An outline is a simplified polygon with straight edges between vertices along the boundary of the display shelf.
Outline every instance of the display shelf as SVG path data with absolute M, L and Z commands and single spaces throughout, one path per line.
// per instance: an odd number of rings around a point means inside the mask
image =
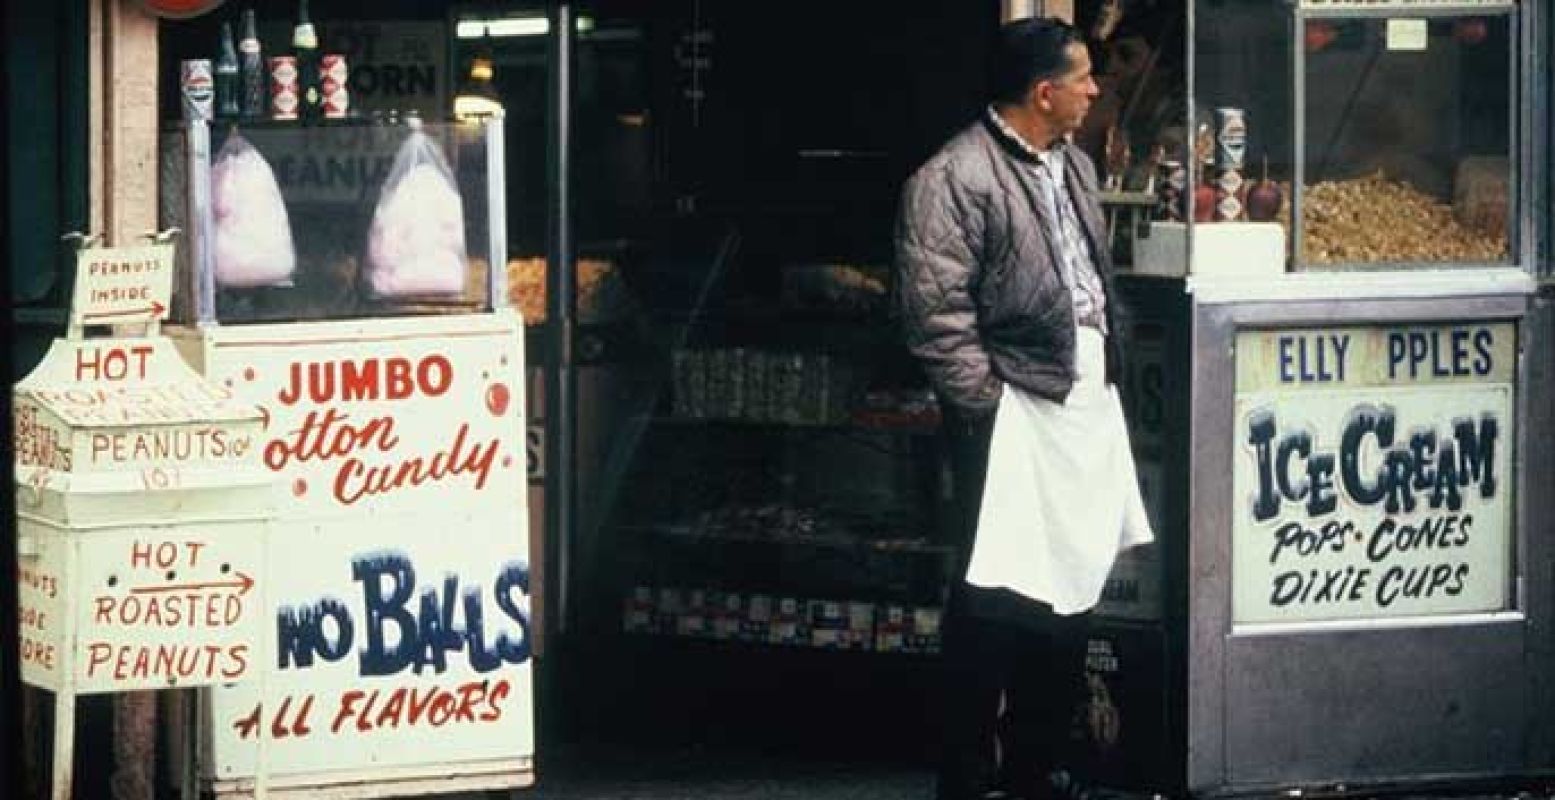
M 673 633 L 626 631 L 622 634 L 628 639 L 648 644 L 673 642 L 708 653 L 733 651 L 740 654 L 760 656 L 776 652 L 789 653 L 816 653 L 838 659 L 902 659 L 932 662 L 939 658 L 940 650 L 938 644 L 931 649 L 913 650 L 883 650 L 871 648 L 844 648 L 792 643 L 759 642 L 730 639 L 718 639 Z
M 795 593 L 751 593 L 669 587 L 638 586 L 621 598 L 621 627 L 624 634 L 696 640 L 721 644 L 887 654 L 928 654 L 937 652 L 941 646 L 942 605 L 863 599 L 814 598 Z
M 683 541 L 699 540 L 779 546 L 800 546 L 883 553 L 919 554 L 946 557 L 954 555 L 955 549 L 948 545 L 936 544 L 923 537 L 904 539 L 877 539 L 846 533 L 771 534 L 732 531 L 710 531 L 699 524 L 628 524 L 617 527 L 621 533 L 677 539 Z
M 880 422 L 855 415 L 846 421 L 834 422 L 805 422 L 714 417 L 689 417 L 670 414 L 654 414 L 641 418 L 647 424 L 677 427 L 716 426 L 757 431 L 774 431 L 795 430 L 813 432 L 853 432 L 895 434 L 915 436 L 935 436 L 939 431 L 939 419 L 919 422 Z

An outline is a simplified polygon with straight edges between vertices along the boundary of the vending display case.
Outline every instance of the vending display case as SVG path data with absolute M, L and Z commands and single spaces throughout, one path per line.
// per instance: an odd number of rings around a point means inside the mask
M 1270 275 L 1282 272 L 1527 266 L 1532 154 L 1527 73 L 1532 57 L 1527 27 L 1531 10 L 1508 0 L 1457 2 L 1293 0 L 1288 2 L 1223 4 L 1193 17 L 1190 90 L 1193 100 L 1174 121 L 1156 129 L 1160 201 L 1134 266 L 1141 274 Z
M 1546 166 L 1535 150 L 1535 127 L 1550 87 L 1536 32 L 1548 20 L 1547 5 L 1499 0 L 1307 0 L 1231 3 L 1188 1 L 1181 108 L 1145 135 L 1159 150 L 1157 202 L 1119 287 L 1136 310 L 1136 331 L 1162 330 L 1163 463 L 1163 526 L 1164 657 L 1142 661 L 1166 689 L 1163 774 L 1155 783 L 1210 794 L 1491 779 L 1550 770 L 1547 675 L 1552 659 L 1535 631 L 1549 619 L 1550 506 L 1538 494 L 1530 464 L 1546 464 L 1549 314 L 1535 278 L 1543 228 L 1537 217 Z M 1161 709 L 1118 700 L 1123 730 Z
M 1514 2 L 1440 3 L 1359 3 L 1299 2 L 1292 13 L 1299 46 L 1293 46 L 1294 174 L 1303 178 L 1292 186 L 1293 269 L 1329 269 L 1352 265 L 1508 265 L 1522 261 L 1513 254 L 1522 223 L 1515 215 L 1521 165 L 1518 108 L 1520 19 Z
M 378 122 L 222 124 L 187 121 L 164 144 L 164 221 L 186 230 L 189 244 L 170 337 L 193 368 L 261 410 L 263 463 L 279 490 L 277 519 L 267 554 L 279 573 L 266 601 L 264 690 L 221 685 L 202 695 L 191 752 L 182 753 L 187 784 L 214 796 L 246 796 L 263 778 L 271 795 L 310 797 L 339 792 L 363 797 L 511 788 L 533 782 L 532 577 L 525 471 L 527 463 L 523 323 L 508 305 L 505 265 L 502 118 L 434 124 L 412 117 Z M 252 746 L 257 737 L 269 737 L 260 759 Z

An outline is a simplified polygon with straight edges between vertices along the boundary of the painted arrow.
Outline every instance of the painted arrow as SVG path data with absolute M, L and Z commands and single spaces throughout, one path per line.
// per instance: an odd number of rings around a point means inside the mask
M 148 307 L 134 308 L 125 310 L 88 313 L 82 315 L 83 319 L 110 317 L 137 316 L 143 315 L 148 313 L 154 316 L 161 316 L 166 310 L 166 306 L 159 302 L 153 300 Z
M 229 588 L 238 589 L 239 596 L 245 594 L 251 589 L 255 582 L 250 576 L 240 570 L 235 572 L 236 580 L 149 587 L 139 587 L 129 590 L 133 594 L 140 594 L 185 591 L 194 591 Z

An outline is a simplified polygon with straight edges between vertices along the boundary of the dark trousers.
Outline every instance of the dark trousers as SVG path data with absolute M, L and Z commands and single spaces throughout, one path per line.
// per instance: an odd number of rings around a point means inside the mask
M 939 800 L 967 800 L 999 787 L 1028 799 L 1049 796 L 1045 775 L 1064 760 L 1071 711 L 1082 687 L 1086 615 L 1060 616 L 1045 605 L 1005 590 L 974 587 L 961 580 L 970 555 L 986 471 L 992 420 L 968 420 L 950 411 L 945 415 L 954 492 L 956 537 L 962 555 L 943 621 L 943 746 L 937 795 Z

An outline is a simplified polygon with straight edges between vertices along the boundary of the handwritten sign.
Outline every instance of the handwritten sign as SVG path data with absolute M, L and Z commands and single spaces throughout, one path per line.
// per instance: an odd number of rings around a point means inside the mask
M 208 685 L 245 680 L 257 665 L 263 608 L 259 590 L 270 488 L 258 467 L 259 414 L 256 408 L 237 402 L 231 391 L 201 380 L 166 339 L 155 337 L 55 340 L 39 366 L 15 386 L 12 434 L 17 463 L 18 567 L 23 677 L 29 684 L 75 694 Z M 127 274 L 145 279 L 164 265 L 113 252 L 115 258 L 83 257 L 83 276 L 105 275 L 99 289 Z
M 36 547 L 35 552 L 19 553 L 16 580 L 18 592 L 19 649 L 22 677 L 27 684 L 58 691 L 65 682 L 65 637 L 67 603 L 64 591 L 65 554 L 63 547 L 49 547 L 45 540 L 29 539 Z
M 466 336 L 446 339 L 431 336 L 317 346 L 302 340 L 248 344 L 235 337 L 219 349 L 215 375 L 243 399 L 259 406 L 267 421 L 264 441 L 260 444 L 262 461 L 290 491 L 290 507 L 311 514 L 334 515 L 423 509 L 430 502 L 454 506 L 502 507 L 512 496 L 496 487 L 523 480 L 526 466 L 519 358 L 490 338 Z
M 165 319 L 170 301 L 174 264 L 174 252 L 171 243 L 143 247 L 86 249 L 79 252 L 77 258 L 77 272 L 71 312 L 73 325 L 100 325 Z
M 263 536 L 257 523 L 225 523 L 200 526 L 205 530 L 169 534 L 161 528 L 116 532 L 105 540 L 82 543 L 79 585 L 79 620 L 76 662 L 78 691 L 118 691 L 225 683 L 246 679 L 256 669 L 263 611 L 254 590 L 263 552 Z
M 1511 598 L 1513 393 L 1517 330 L 1509 323 L 1470 323 L 1413 327 L 1249 331 L 1238 334 L 1236 421 L 1233 617 L 1238 623 L 1351 619 L 1493 611 L 1507 608 Z
M 172 344 L 160 337 L 96 340 L 57 340 L 37 369 L 15 388 L 19 409 L 29 404 L 45 409 L 64 425 L 79 430 L 99 426 L 152 425 L 235 422 L 254 419 L 254 408 L 236 401 L 231 389 L 207 382 L 192 372 Z M 49 434 L 34 417 L 29 430 L 46 440 L 36 443 L 46 448 Z
M 392 767 L 401 775 L 527 757 L 534 752 L 522 331 L 515 316 L 468 316 L 239 327 L 175 333 L 184 347 L 204 352 L 206 375 L 262 409 L 267 425 L 255 447 L 286 494 L 269 557 L 288 566 L 268 584 L 265 641 L 273 653 L 263 695 L 255 684 L 214 688 L 210 695 L 214 729 L 208 780 L 237 782 L 253 774 L 256 739 L 269 736 L 268 761 L 274 775 L 303 774 L 327 783 L 329 774 Z

